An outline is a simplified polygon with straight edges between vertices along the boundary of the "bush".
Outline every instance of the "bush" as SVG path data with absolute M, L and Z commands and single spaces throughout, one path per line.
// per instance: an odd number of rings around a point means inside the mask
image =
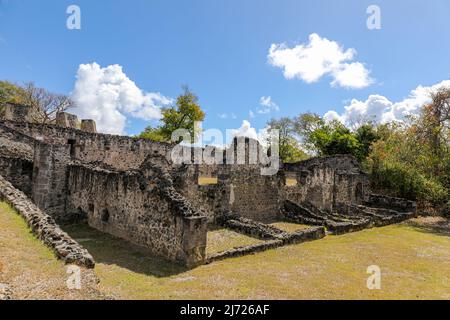
M 377 190 L 388 190 L 391 195 L 408 199 L 431 203 L 434 205 L 442 205 L 448 200 L 448 194 L 446 188 L 439 183 L 439 182 L 427 177 L 416 169 L 397 162 L 390 162 L 384 161 L 375 166 L 370 167 L 371 180 L 373 188 Z

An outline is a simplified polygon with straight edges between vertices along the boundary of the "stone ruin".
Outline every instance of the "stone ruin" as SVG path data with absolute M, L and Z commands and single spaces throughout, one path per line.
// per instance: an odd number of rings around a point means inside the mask
M 416 215 L 416 203 L 409 201 L 370 193 L 367 176 L 353 157 L 346 155 L 311 159 L 293 164 L 281 164 L 277 174 L 270 176 L 260 175 L 262 164 L 249 162 L 249 149 L 258 142 L 247 138 L 237 139 L 224 153 L 232 155 L 239 141 L 243 143 L 246 154 L 245 163 L 237 165 L 217 164 L 175 164 L 170 157 L 175 144 L 163 143 L 142 139 L 96 133 L 95 121 L 84 120 L 80 123 L 76 117 L 67 113 L 59 113 L 54 124 L 38 124 L 31 121 L 26 108 L 11 105 L 0 122 L 0 198 L 9 202 L 24 216 L 30 226 L 45 243 L 54 249 L 58 257 L 90 267 L 94 265 L 92 257 L 56 225 L 85 220 L 91 227 L 151 250 L 155 255 L 191 267 L 230 257 L 252 253 L 289 244 L 322 238 L 328 233 L 340 234 L 400 222 Z M 256 245 L 237 248 L 209 256 L 206 255 L 207 233 L 210 226 L 221 226 L 265 241 Z M 282 221 L 310 225 L 310 228 L 291 233 L 272 227 L 269 223 Z M 192 153 L 201 152 L 202 148 L 194 148 Z

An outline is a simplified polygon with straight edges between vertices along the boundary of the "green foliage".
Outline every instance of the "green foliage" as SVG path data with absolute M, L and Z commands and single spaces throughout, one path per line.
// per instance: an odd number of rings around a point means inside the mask
M 359 152 L 357 158 L 361 161 L 367 158 L 371 150 L 371 147 L 373 143 L 380 139 L 380 135 L 378 134 L 377 129 L 372 123 L 368 123 L 359 127 L 355 132 L 355 136 L 360 145 L 358 150 Z
M 8 81 L 0 81 L 0 117 L 2 116 L 4 111 L 4 107 L 7 103 L 20 104 L 25 104 L 27 100 L 26 97 L 26 93 L 24 89 L 19 86 L 12 83 Z
M 195 122 L 204 120 L 205 114 L 202 110 L 198 102 L 198 97 L 186 88 L 185 89 L 184 93 L 178 97 L 175 106 L 166 108 L 162 108 L 162 116 L 161 125 L 154 127 L 147 127 L 138 137 L 149 139 L 156 141 L 171 141 L 172 135 L 173 132 L 179 129 L 185 129 L 189 131 L 193 142 L 195 141 L 194 130 Z
M 371 182 L 374 189 L 387 191 L 394 196 L 400 197 L 412 200 L 426 201 L 435 204 L 439 204 L 446 200 L 448 195 L 446 190 L 439 182 L 427 177 L 416 168 L 415 167 L 405 166 L 405 164 L 399 162 L 383 161 L 377 168 L 372 167 L 371 178 Z
M 284 117 L 277 120 L 273 119 L 268 122 L 268 128 L 272 130 L 275 129 L 279 130 L 279 152 L 281 160 L 285 163 L 294 163 L 303 160 L 307 159 L 309 156 L 302 150 L 298 141 L 295 136 L 294 121 L 288 117 Z
M 422 115 L 412 120 L 407 124 L 387 124 L 379 127 L 377 133 L 380 139 L 373 144 L 371 151 L 365 163 L 367 169 L 371 176 L 372 187 L 377 191 L 389 193 L 395 196 L 416 200 L 422 203 L 430 203 L 436 206 L 442 206 L 447 202 L 450 194 L 449 190 L 450 158 L 449 148 L 445 144 L 444 139 L 437 148 L 440 152 L 436 152 L 435 136 L 423 133 L 434 132 L 435 127 L 427 125 L 428 121 Z
M 375 191 L 439 206 L 447 206 L 450 193 L 450 133 L 449 129 L 450 89 L 445 89 L 431 94 L 432 103 L 423 107 L 420 116 L 410 118 L 408 123 L 390 123 L 376 125 L 370 122 L 363 124 L 353 131 L 338 121 L 327 122 L 315 113 L 305 113 L 293 118 L 283 118 L 279 120 L 272 120 L 268 126 L 280 128 L 285 137 L 284 141 L 280 138 L 280 152 L 284 161 L 289 158 L 289 142 L 295 141 L 299 150 L 304 149 L 318 155 L 351 154 L 359 160 L 370 174 L 372 186 Z
M 32 117 L 34 122 L 45 123 L 51 123 L 55 118 L 57 113 L 68 109 L 73 106 L 73 101 L 66 95 L 53 93 L 44 88 L 35 87 L 34 83 L 30 82 L 23 85 L 19 85 L 6 81 L 0 81 L 0 117 L 4 111 L 4 106 L 9 103 L 14 104 L 28 106 L 33 109 Z
M 282 150 L 280 150 L 280 157 L 284 163 L 295 163 L 304 160 L 308 159 L 309 157 L 301 148 L 297 140 L 293 139 L 288 139 L 290 140 L 286 141 Z
M 337 121 L 334 121 L 328 124 L 325 124 L 321 127 L 314 130 L 309 138 L 312 143 L 320 155 L 352 154 L 358 158 L 359 154 L 360 144 L 355 135 L 351 133 L 349 129 Z
M 312 141 L 312 133 L 318 129 L 323 127 L 325 125 L 325 121 L 318 115 L 314 113 L 303 113 L 292 119 L 294 132 L 295 132 L 296 136 L 300 138 L 305 149 L 314 152 L 318 152 L 314 145 L 314 141 Z

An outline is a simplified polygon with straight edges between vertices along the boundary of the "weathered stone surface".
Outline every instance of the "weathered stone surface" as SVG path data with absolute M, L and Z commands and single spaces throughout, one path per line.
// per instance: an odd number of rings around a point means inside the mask
M 84 119 L 83 119 L 81 123 L 81 130 L 86 132 L 93 133 L 97 133 L 96 124 L 94 120 Z
M 0 199 L 11 205 L 25 220 L 35 235 L 54 251 L 57 257 L 63 260 L 67 263 L 72 263 L 89 268 L 93 268 L 95 264 L 94 260 L 87 250 L 80 245 L 64 232 L 60 228 L 55 222 L 53 218 L 44 213 L 22 192 L 14 188 L 14 187 L 0 175 Z
M 75 115 L 64 112 L 58 112 L 56 116 L 56 125 L 67 128 L 78 129 L 80 126 L 80 124 L 77 116 Z
M 229 213 L 224 213 L 217 218 L 217 223 L 220 225 L 239 232 L 245 234 L 261 239 L 265 240 L 270 239 L 280 239 L 288 233 L 281 230 L 266 224 L 261 223 L 247 218 L 242 217 L 237 214 Z
M 12 298 L 12 292 L 10 288 L 6 284 L 0 283 L 0 300 L 11 300 Z
M 11 103 L 7 103 L 4 107 L 4 119 L 6 120 L 17 121 L 32 122 L 33 120 L 33 115 L 32 108 L 28 106 L 19 105 Z
M 206 262 L 206 236 L 208 224 L 217 223 L 249 235 L 274 242 L 270 244 L 236 250 L 235 253 L 223 253 L 222 257 L 237 255 L 281 244 L 295 243 L 324 237 L 326 229 L 336 234 L 357 231 L 365 228 L 399 222 L 414 215 L 416 211 L 414 202 L 369 194 L 367 177 L 354 157 L 346 155 L 311 159 L 293 164 L 282 164 L 276 174 L 269 176 L 260 174 L 269 165 L 250 152 L 262 150 L 258 142 L 247 138 L 237 138 L 224 152 L 210 147 L 189 149 L 187 156 L 194 164 L 181 164 L 173 162 L 172 155 L 176 150 L 187 151 L 186 147 L 134 138 L 95 133 L 95 122 L 83 121 L 79 131 L 76 118 L 66 113 L 58 114 L 57 124 L 43 124 L 31 123 L 26 115 L 21 120 L 19 116 L 0 121 L 0 175 L 31 197 L 38 207 L 58 222 L 70 222 L 81 219 L 86 221 L 93 227 L 151 249 L 155 254 L 191 267 Z M 285 219 L 318 227 L 295 233 L 288 233 L 265 224 Z M 60 256 L 68 257 L 71 253 L 65 245 L 56 246 Z M 209 162 L 208 155 L 223 160 L 224 164 Z M 204 185 L 198 182 L 206 177 L 215 184 Z M 226 164 L 231 158 L 235 165 Z
M 206 256 L 206 242 L 207 220 L 203 213 L 198 211 L 180 194 L 174 189 L 170 176 L 163 168 L 154 164 L 146 163 L 145 171 L 131 171 L 121 172 L 89 167 L 78 164 L 69 166 L 67 210 L 75 214 L 85 215 L 90 225 L 95 228 L 149 248 L 156 254 L 170 260 L 184 264 L 190 267 L 204 263 Z
M 415 202 L 400 198 L 388 197 L 388 196 L 372 194 L 367 194 L 365 198 L 364 204 L 368 206 L 382 208 L 392 209 L 404 212 L 417 212 L 417 205 Z

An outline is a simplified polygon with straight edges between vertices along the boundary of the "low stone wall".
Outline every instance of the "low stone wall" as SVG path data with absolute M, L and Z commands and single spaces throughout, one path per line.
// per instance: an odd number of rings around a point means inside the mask
M 370 226 L 370 220 L 366 218 L 341 215 L 333 213 L 326 213 L 324 212 L 320 213 L 320 209 L 316 208 L 312 205 L 300 205 L 288 200 L 284 204 L 283 210 L 286 220 L 298 223 L 306 224 L 310 225 L 323 226 L 335 234 L 342 234 L 352 232 L 359 231 Z
M 390 197 L 382 195 L 368 194 L 365 199 L 365 204 L 369 206 L 384 208 L 398 210 L 406 212 L 416 212 L 417 208 L 416 202 L 400 198 Z
M 261 239 L 265 240 L 270 239 L 281 239 L 285 233 L 285 232 L 279 229 L 266 224 L 262 223 L 246 218 L 239 216 L 241 215 L 230 213 L 226 213 L 217 217 L 217 223 L 222 226 L 239 232 L 245 234 Z
M 239 232 L 265 239 L 271 239 L 259 244 L 252 245 L 234 248 L 226 251 L 217 253 L 212 255 L 207 258 L 206 263 L 210 263 L 214 261 L 222 260 L 228 258 L 237 257 L 250 254 L 253 254 L 286 245 L 302 243 L 303 242 L 316 240 L 325 237 L 326 233 L 324 227 L 314 227 L 298 231 L 291 233 L 280 230 L 274 227 L 257 222 L 249 219 L 241 218 L 232 215 L 228 215 L 228 218 L 233 218 L 236 220 L 227 220 L 227 216 L 222 216 L 220 220 L 223 225 Z
M 272 241 L 267 241 L 261 244 L 247 246 L 235 248 L 227 251 L 217 253 L 212 255 L 207 258 L 206 263 L 208 264 L 217 261 L 223 260 L 229 258 L 237 257 L 246 255 L 253 254 L 282 246 L 283 246 L 283 240 L 270 240 Z
M 22 192 L 13 187 L 13 185 L 0 176 L 0 199 L 11 205 L 25 220 L 35 235 L 54 251 L 56 256 L 66 262 L 75 264 L 89 268 L 93 268 L 95 264 L 93 257 L 89 254 L 87 250 L 80 245 L 64 232 L 60 228 L 51 217 L 43 212 Z

